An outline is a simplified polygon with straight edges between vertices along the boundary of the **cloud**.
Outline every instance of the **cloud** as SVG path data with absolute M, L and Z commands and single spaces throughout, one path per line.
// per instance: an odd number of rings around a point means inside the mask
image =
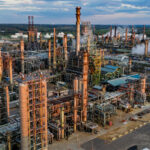
M 40 22 L 42 17 L 44 22 L 42 23 L 48 23 L 44 20 L 50 20 L 53 22 L 68 23 L 74 23 L 75 17 L 75 7 L 77 6 L 81 6 L 82 8 L 82 16 L 81 16 L 83 20 L 89 20 L 93 23 L 110 23 L 114 23 L 123 22 L 127 21 L 126 22 L 129 24 L 133 22 L 131 18 L 133 19 L 135 24 L 139 23 L 139 19 L 141 19 L 145 22 L 141 22 L 144 24 L 145 23 L 150 23 L 150 21 L 146 20 L 145 21 L 142 17 L 146 18 L 150 16 L 150 1 L 148 0 L 0 0 L 0 11 L 1 15 L 0 18 L 2 19 L 1 22 L 7 18 L 13 18 L 17 21 L 16 22 L 20 21 L 20 17 L 23 16 L 31 15 L 31 14 L 35 16 L 42 16 L 38 21 Z M 64 18 L 65 22 L 59 20 L 63 20 Z M 17 18 L 16 16 L 21 16 Z M 123 21 L 123 17 L 124 19 L 125 21 Z

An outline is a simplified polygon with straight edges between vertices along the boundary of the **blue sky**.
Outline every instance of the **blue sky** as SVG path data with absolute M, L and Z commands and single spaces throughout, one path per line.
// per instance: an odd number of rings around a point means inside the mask
M 92 24 L 150 24 L 150 0 L 0 0 L 0 23 L 27 23 L 27 15 L 31 15 L 35 16 L 35 23 L 44 24 L 75 24 L 75 8 L 76 6 L 80 6 L 82 7 L 81 14 L 82 12 L 81 20 L 84 21 L 91 21 Z

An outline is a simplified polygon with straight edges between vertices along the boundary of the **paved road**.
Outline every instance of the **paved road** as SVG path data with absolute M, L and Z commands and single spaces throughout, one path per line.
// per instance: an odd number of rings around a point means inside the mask
M 84 143 L 81 147 L 86 150 L 126 150 L 130 147 L 136 145 L 138 145 L 139 149 L 137 150 L 142 150 L 142 148 L 146 148 L 146 147 L 150 149 L 150 124 L 148 124 L 144 126 L 143 127 L 138 129 L 127 135 L 120 138 L 115 141 L 111 142 L 110 144 L 106 144 L 106 142 L 105 141 L 98 138 L 96 138 L 88 142 Z

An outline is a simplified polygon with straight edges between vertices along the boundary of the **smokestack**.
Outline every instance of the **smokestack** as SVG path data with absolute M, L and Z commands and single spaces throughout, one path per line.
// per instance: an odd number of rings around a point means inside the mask
M 32 16 L 32 31 L 34 31 L 34 16 Z
M 83 113 L 82 117 L 83 117 L 82 121 L 85 122 L 87 121 L 87 108 L 88 94 L 88 66 L 89 68 L 88 63 L 88 52 L 87 51 L 83 53 L 83 101 L 82 105 L 83 109 L 82 107 Z
M 78 111 L 77 107 L 78 95 L 78 80 L 77 76 L 74 80 L 74 132 L 76 132 L 77 122 L 77 109 Z
M 127 43 L 128 37 L 128 28 L 126 28 L 126 33 L 125 40 Z
M 7 106 L 7 116 L 9 122 L 10 111 L 9 102 L 10 104 L 10 99 L 8 86 L 6 86 L 5 89 L 6 100 Z
M 28 112 L 29 114 L 28 109 L 28 97 L 29 97 L 28 93 L 29 95 L 28 90 L 28 85 L 26 84 L 20 84 L 19 88 L 19 92 L 20 106 L 20 112 L 21 128 L 21 149 L 24 150 L 28 150 L 29 148 L 29 136 L 28 138 L 29 134 L 28 136 L 29 124 L 29 120 L 28 116 L 29 116 Z
M 76 54 L 77 56 L 80 50 L 80 16 L 81 14 L 80 13 L 81 7 L 76 7 Z
M 148 55 L 148 47 L 149 41 L 147 40 L 145 40 L 145 53 L 144 54 L 146 58 Z
M 3 60 L 1 54 L 1 49 L 0 52 L 0 84 L 2 80 L 3 70 Z
M 56 67 L 56 29 L 54 27 L 54 34 L 53 32 L 54 36 L 53 47 L 53 65 L 55 69 Z
M 24 75 L 24 42 L 23 37 L 20 42 L 20 46 L 21 54 L 21 71 Z
M 65 58 L 65 62 L 67 62 L 68 58 L 67 45 L 67 35 L 65 33 L 64 38 L 64 44 L 63 42 L 64 46 L 64 50 Z
M 143 41 L 145 38 L 145 26 L 144 24 L 143 31 Z
M 51 69 L 51 40 L 48 40 L 48 57 L 49 65 L 49 69 Z

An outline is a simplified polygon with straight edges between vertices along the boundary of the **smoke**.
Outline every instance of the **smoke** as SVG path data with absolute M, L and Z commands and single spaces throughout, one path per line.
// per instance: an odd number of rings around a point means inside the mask
M 137 46 L 132 48 L 132 54 L 144 55 L 145 49 L 145 44 L 139 44 L 141 45 L 137 45 Z M 150 54 L 150 41 L 148 47 L 148 51 Z

